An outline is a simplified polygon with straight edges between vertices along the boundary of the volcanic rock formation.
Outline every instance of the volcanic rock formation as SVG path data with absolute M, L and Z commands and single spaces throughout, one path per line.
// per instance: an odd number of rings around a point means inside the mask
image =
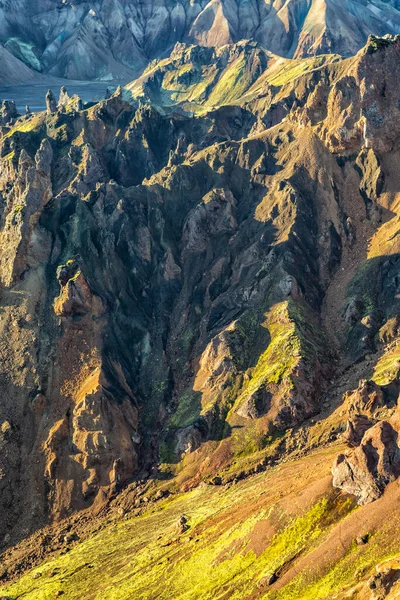
M 310 442 L 309 428 L 344 396 L 345 417 L 320 439 L 333 443 L 348 421 L 344 439 L 351 447 L 335 461 L 333 483 L 364 503 L 375 500 L 399 474 L 398 415 L 400 264 L 398 201 L 400 38 L 372 38 L 354 58 L 310 58 L 303 61 L 281 61 L 254 42 L 234 44 L 218 50 L 178 44 L 169 58 L 150 66 L 140 79 L 101 102 L 83 106 L 63 90 L 58 104 L 50 93 L 48 112 L 18 116 L 10 106 L 3 107 L 0 146 L 1 254 L 0 387 L 0 501 L 5 518 L 0 521 L 0 539 L 5 546 L 35 531 L 38 527 L 84 508 L 100 509 L 133 480 L 179 478 L 180 489 L 191 489 L 203 480 L 227 484 L 236 460 L 255 461 L 235 475 L 236 480 L 263 469 Z M 363 368 L 368 382 L 353 381 Z M 73 5 L 65 2 L 61 14 Z
M 359 504 L 366 504 L 379 498 L 390 481 L 394 481 L 400 474 L 400 451 L 398 439 L 399 431 L 399 418 L 397 406 L 392 409 L 393 416 L 388 420 L 385 409 L 393 405 L 397 398 L 390 397 L 391 393 L 398 392 L 398 386 L 390 386 L 388 391 L 381 389 L 372 382 L 363 381 L 354 393 L 346 395 L 345 400 L 349 405 L 349 418 L 345 435 L 346 442 L 354 449 L 338 456 L 333 467 L 333 485 L 355 495 Z M 385 419 L 379 418 L 383 410 Z

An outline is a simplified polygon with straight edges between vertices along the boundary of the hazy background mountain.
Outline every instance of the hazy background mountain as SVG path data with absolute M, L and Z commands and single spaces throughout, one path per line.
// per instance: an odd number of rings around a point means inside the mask
M 400 3 L 396 0 L 211 0 L 159 0 L 152 2 L 132 0 L 1 0 L 0 5 L 0 40 L 9 52 L 35 71 L 72 79 L 121 79 L 127 81 L 137 75 L 153 59 L 168 54 L 175 43 L 180 41 L 208 46 L 218 46 L 251 38 L 263 44 L 266 49 L 286 57 L 300 57 L 323 53 L 353 54 L 365 43 L 369 33 L 380 35 L 399 32 L 400 26 Z M 21 80 L 27 78 L 21 72 Z
M 10 85 L 22 82 L 28 82 L 36 77 L 36 73 L 25 64 L 18 59 L 6 49 L 2 46 L 0 46 L 0 80 L 2 84 L 6 83 Z

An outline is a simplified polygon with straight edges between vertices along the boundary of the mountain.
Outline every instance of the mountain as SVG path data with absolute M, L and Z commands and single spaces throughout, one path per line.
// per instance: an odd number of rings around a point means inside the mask
M 37 74 L 2 46 L 0 44 L 0 81 L 2 85 L 8 86 L 27 82 L 38 79 Z
M 258 0 L 162 0 L 150 3 L 136 0 L 3 0 L 0 5 L 0 41 L 13 54 L 34 70 L 69 79 L 119 79 L 128 81 L 139 74 L 151 60 L 168 55 L 176 42 L 212 47 L 218 47 L 250 38 L 260 43 L 271 52 L 289 58 L 300 58 L 325 53 L 353 55 L 364 45 L 370 33 L 380 35 L 397 33 L 400 29 L 400 3 L 396 0 Z
M 228 598 L 395 598 L 399 590 L 399 418 L 400 366 L 399 125 L 400 37 L 369 38 L 365 46 L 353 57 L 324 56 L 292 59 L 278 57 L 256 42 L 240 42 L 215 49 L 178 43 L 169 57 L 149 65 L 140 78 L 99 103 L 85 104 L 62 89 L 58 103 L 49 92 L 46 112 L 20 117 L 2 112 L 0 147 L 1 248 L 0 411 L 1 593 L 10 598 Z M 68 3 L 64 10 L 82 10 L 86 3 Z
M 277 84 L 281 85 L 302 74 L 340 59 L 337 55 L 324 55 L 307 59 L 285 59 L 266 51 L 264 47 L 255 42 L 241 41 L 234 45 L 226 45 L 219 48 L 207 48 L 177 43 L 169 57 L 163 60 L 150 63 L 141 76 L 126 86 L 134 99 L 158 106 L 160 111 L 179 110 L 188 113 L 200 114 L 210 109 L 226 104 L 245 104 L 253 99 L 267 96 L 271 87 Z

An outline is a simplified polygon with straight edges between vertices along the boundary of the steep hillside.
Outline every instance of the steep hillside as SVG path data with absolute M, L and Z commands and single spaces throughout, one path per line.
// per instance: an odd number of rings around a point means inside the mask
M 292 60 L 283 58 L 266 51 L 264 47 L 254 42 L 243 41 L 233 45 L 226 45 L 217 49 L 177 43 L 170 56 L 162 61 L 153 61 L 139 78 L 125 87 L 132 92 L 133 99 L 150 102 L 161 110 L 181 110 L 188 113 L 203 113 L 207 110 L 224 105 L 243 104 L 253 99 L 273 93 L 271 86 L 279 87 L 305 73 L 310 72 L 326 64 L 340 60 L 338 56 L 326 55 L 305 59 Z
M 0 85 L 5 86 L 28 82 L 34 79 L 40 81 L 40 75 L 31 69 L 29 67 L 0 45 Z
M 369 34 L 381 35 L 398 33 L 400 26 L 400 6 L 397 0 L 386 1 L 376 0 L 230 0 L 160 0 L 156 2 L 142 2 L 138 0 L 36 0 L 4 0 L 0 4 L 0 40 L 11 53 L 35 70 L 70 79 L 119 79 L 126 80 L 142 71 L 152 59 L 166 56 L 177 41 L 209 47 L 218 47 L 245 39 L 253 39 L 277 55 L 296 58 L 325 53 L 352 55 L 364 45 Z
M 4 516 L 0 523 L 2 592 L 13 598 L 259 598 L 361 598 L 396 597 L 399 577 L 397 517 L 399 504 L 399 374 L 400 236 L 399 123 L 400 37 L 371 38 L 357 56 L 282 61 L 255 43 L 238 43 L 217 50 L 178 44 L 169 58 L 151 66 L 142 78 L 98 104 L 85 104 L 62 89 L 59 102 L 49 92 L 46 112 L 21 117 L 1 112 L 0 165 L 1 222 L 0 419 L 0 500 Z M 34 567 L 16 583 L 6 583 Z

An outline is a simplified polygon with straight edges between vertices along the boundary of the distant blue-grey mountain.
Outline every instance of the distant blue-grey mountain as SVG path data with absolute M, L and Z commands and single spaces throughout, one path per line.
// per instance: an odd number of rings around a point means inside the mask
M 400 2 L 396 0 L 259 0 L 151 0 L 0 0 L 0 43 L 13 55 L 35 71 L 66 78 L 91 80 L 126 79 L 135 76 L 153 59 L 167 54 L 177 41 L 189 42 L 209 46 L 218 46 L 248 38 L 254 39 L 276 54 L 288 57 L 298 57 L 311 54 L 335 52 L 344 55 L 354 54 L 365 42 L 369 33 L 380 35 L 400 32 Z M 6 84 L 5 76 L 0 68 L 0 76 Z

